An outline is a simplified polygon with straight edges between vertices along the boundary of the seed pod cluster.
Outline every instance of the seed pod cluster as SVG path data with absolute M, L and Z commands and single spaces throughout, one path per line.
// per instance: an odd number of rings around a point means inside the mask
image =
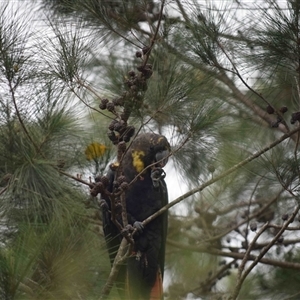
M 109 101 L 108 99 L 104 98 L 105 99 L 101 99 L 101 101 L 99 105 L 99 107 L 101 110 L 105 110 L 107 107 L 107 105 Z
M 120 175 L 120 177 L 119 175 L 114 183 L 114 186 L 117 188 L 119 188 L 124 191 L 128 190 L 129 186 L 129 185 L 127 181 L 125 176 L 124 175 Z
M 283 114 L 288 111 L 288 108 L 286 106 L 282 106 L 284 107 L 281 107 L 279 111 Z
M 111 112 L 114 113 L 115 111 L 115 106 L 113 102 L 108 102 L 106 106 L 106 109 Z
M 274 114 L 275 111 L 273 107 L 269 105 L 266 107 L 266 110 L 269 115 L 270 114 Z
M 126 144 L 124 149 L 124 144 L 122 144 L 122 142 L 126 142 L 125 143 L 129 142 L 131 137 L 133 136 L 135 132 L 135 128 L 132 126 L 128 126 L 126 121 L 122 120 L 114 119 L 114 121 L 113 119 L 108 127 L 109 131 L 108 133 L 108 137 L 112 142 L 113 144 L 118 145 L 121 143 L 122 147 L 118 150 L 123 151 L 119 153 L 121 154 L 125 151 L 126 147 Z
M 126 182 L 123 182 L 120 186 L 120 188 L 124 191 L 128 190 L 129 186 L 130 185 Z
M 296 113 L 292 113 L 291 119 L 290 123 L 291 121 L 291 124 L 295 124 L 298 120 L 299 123 L 300 119 L 300 112 L 294 112 Z
M 107 99 L 106 98 L 102 99 L 99 105 L 99 108 L 102 110 L 107 110 L 115 115 L 118 115 L 117 111 L 117 107 L 123 107 L 128 97 L 130 97 L 130 94 L 127 92 L 123 92 L 121 96 L 120 97 L 116 97 L 114 98 L 110 101 Z
M 140 73 L 141 71 L 142 76 L 140 77 L 143 77 L 145 79 L 149 79 L 152 75 L 153 74 L 152 65 L 150 64 L 146 64 L 145 66 L 143 65 L 138 66 L 137 69 Z
M 128 72 L 128 75 L 131 77 L 135 77 L 136 74 L 134 70 L 132 70 Z
M 101 183 L 105 186 L 103 187 L 108 187 L 109 183 L 109 178 L 107 176 L 103 175 L 103 177 L 102 175 L 100 179 Z
M 142 48 L 142 51 L 145 56 L 150 50 L 150 47 L 146 46 Z
M 135 55 L 137 58 L 141 58 L 142 56 L 142 52 L 140 51 L 136 51 Z
M 138 100 L 136 99 L 138 95 L 138 94 L 147 90 L 147 84 L 146 80 L 150 78 L 153 74 L 152 65 L 148 64 L 144 65 L 146 66 L 142 65 L 138 66 L 137 69 L 140 72 L 137 74 L 133 71 L 129 71 L 128 76 L 129 74 L 129 78 L 125 81 L 125 86 L 132 97 L 133 100 Z
M 145 46 L 142 50 L 135 53 L 136 58 L 141 58 L 143 63 L 137 67 L 137 70 L 130 70 L 127 75 L 123 85 L 125 89 L 121 95 L 110 100 L 106 98 L 101 99 L 99 106 L 100 110 L 106 110 L 112 113 L 115 117 L 108 126 L 109 131 L 107 132 L 108 137 L 114 145 L 119 145 L 123 142 L 128 143 L 135 133 L 135 128 L 126 124 L 133 110 L 139 109 L 142 105 L 144 92 L 147 90 L 147 80 L 153 75 L 152 65 L 148 63 L 144 60 L 148 60 L 151 49 L 150 47 Z M 124 146 L 118 146 L 118 155 L 119 159 L 126 150 Z
M 142 99 L 141 94 L 147 90 L 147 80 L 151 77 L 153 73 L 152 66 L 151 64 L 146 64 L 145 61 L 144 61 L 141 65 L 137 67 L 138 74 L 133 70 L 129 71 L 128 74 L 128 78 L 124 83 L 127 90 L 132 97 L 131 99 L 132 101 L 131 105 L 134 105 L 138 109 L 141 105 L 141 101 Z M 138 51 L 134 54 L 137 58 L 141 58 L 142 60 L 145 58 L 147 59 L 151 50 L 151 48 L 147 46 L 146 46 L 142 48 L 142 51 Z
M 118 138 L 115 133 L 114 131 L 111 131 L 107 133 L 108 138 L 111 140 L 114 145 L 118 144 Z
M 118 151 L 122 152 L 123 154 L 126 150 L 126 143 L 123 141 L 119 143 L 118 146 Z
M 91 190 L 90 193 L 92 197 L 96 197 L 99 193 L 103 193 L 105 190 L 105 188 L 102 182 L 97 182 Z
M 281 122 L 283 122 L 283 114 L 285 114 L 288 110 L 289 109 L 285 106 L 283 106 L 278 110 L 280 111 L 276 112 L 273 106 L 269 105 L 266 108 L 266 112 L 269 114 L 273 114 L 277 115 L 277 120 L 271 122 L 271 127 L 276 128 L 278 127 Z M 297 113 L 293 114 L 292 115 L 291 123 L 294 124 L 295 122 L 300 120 L 300 114 L 299 117 L 296 115 Z
M 124 182 L 126 182 L 126 177 L 124 175 L 120 175 L 117 179 L 118 184 L 120 185 Z
M 115 106 L 123 106 L 125 102 L 125 100 L 126 94 L 122 95 L 124 96 L 118 97 L 113 99 L 112 102 L 114 105 Z

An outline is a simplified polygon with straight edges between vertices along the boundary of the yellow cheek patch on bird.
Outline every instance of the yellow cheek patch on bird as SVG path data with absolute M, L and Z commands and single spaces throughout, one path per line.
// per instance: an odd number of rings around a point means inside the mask
M 140 173 L 144 168 L 144 163 L 142 159 L 145 155 L 144 151 L 133 151 L 132 153 L 133 165 L 137 172 Z

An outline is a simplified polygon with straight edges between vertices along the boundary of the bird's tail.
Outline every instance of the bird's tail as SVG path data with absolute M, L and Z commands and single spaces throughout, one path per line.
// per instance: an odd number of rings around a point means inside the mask
M 158 270 L 155 282 L 151 290 L 150 295 L 150 300 L 162 300 L 163 298 L 163 285 L 162 276 L 159 268 Z
M 130 282 L 128 274 L 127 273 L 125 287 L 126 295 L 126 299 L 129 300 L 137 299 L 158 300 L 163 300 L 163 285 L 162 276 L 160 270 L 161 269 L 158 269 L 154 283 L 150 290 L 150 292 L 148 288 L 146 290 L 142 289 L 141 290 L 141 286 L 132 286 L 132 282 Z

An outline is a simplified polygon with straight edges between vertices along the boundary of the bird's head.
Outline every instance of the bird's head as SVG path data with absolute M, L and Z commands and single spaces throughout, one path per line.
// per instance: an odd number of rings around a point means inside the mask
M 138 135 L 132 143 L 129 149 L 128 154 L 132 159 L 132 163 L 137 173 L 141 172 L 147 167 L 152 164 L 156 164 L 154 166 L 162 168 L 167 164 L 169 155 L 171 151 L 170 144 L 164 136 L 152 133 L 145 133 Z

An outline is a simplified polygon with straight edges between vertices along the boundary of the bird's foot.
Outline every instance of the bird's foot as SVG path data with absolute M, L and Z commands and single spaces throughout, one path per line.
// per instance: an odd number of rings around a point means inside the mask
M 151 173 L 151 177 L 153 184 L 154 188 L 158 188 L 159 186 L 159 182 L 160 180 L 165 178 L 166 175 L 165 174 L 164 170 L 161 168 L 155 168 L 153 169 L 152 169 Z
M 135 221 L 133 225 L 133 228 L 137 230 L 138 233 L 142 233 L 144 229 L 144 226 L 142 222 L 136 221 Z
M 126 225 L 122 230 L 121 233 L 124 237 L 128 237 L 134 230 L 134 227 L 131 225 L 130 224 Z
M 109 209 L 109 207 L 106 201 L 107 200 L 101 199 L 98 201 L 98 203 L 100 207 L 103 211 L 108 211 Z

